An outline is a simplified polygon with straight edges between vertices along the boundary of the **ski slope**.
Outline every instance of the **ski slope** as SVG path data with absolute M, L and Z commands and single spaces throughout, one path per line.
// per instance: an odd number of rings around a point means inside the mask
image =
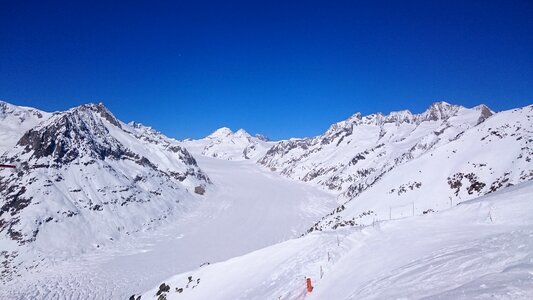
M 332 231 L 314 232 L 304 237 L 291 240 L 216 264 L 194 269 L 162 281 L 169 287 L 169 291 L 164 293 L 167 299 L 393 299 L 533 299 L 533 182 L 528 182 L 462 204 L 438 213 L 391 221 L 385 221 L 373 226 Z M 160 283 L 142 295 L 142 299 L 157 299 Z M 305 277 L 312 278 L 314 289 L 311 293 L 306 293 Z
M 298 236 L 304 232 L 310 224 L 338 205 L 334 195 L 306 184 L 285 178 L 267 171 L 250 161 L 235 162 L 198 156 L 198 165 L 210 175 L 213 185 L 197 208 L 179 219 L 170 221 L 163 227 L 133 235 L 101 248 L 75 257 L 58 256 L 44 259 L 36 269 L 24 271 L 20 277 L 0 287 L 0 299 L 127 299 L 132 293 L 141 293 L 173 274 L 196 268 L 206 262 L 212 263 L 224 260 Z M 27 258 L 32 260 L 32 253 L 26 253 Z

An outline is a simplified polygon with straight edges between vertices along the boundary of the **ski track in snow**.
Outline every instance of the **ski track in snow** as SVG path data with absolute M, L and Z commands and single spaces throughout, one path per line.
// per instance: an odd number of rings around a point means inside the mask
M 113 246 L 76 257 L 43 261 L 40 267 L 23 275 L 0 288 L 0 299 L 127 299 L 130 295 L 143 292 L 174 274 L 194 269 L 207 262 L 212 263 L 238 256 L 297 236 L 304 232 L 317 220 L 338 205 L 334 195 L 313 186 L 285 178 L 267 171 L 251 161 L 233 162 L 197 156 L 200 167 L 208 173 L 214 184 L 197 210 L 184 217 L 145 234 L 116 242 Z

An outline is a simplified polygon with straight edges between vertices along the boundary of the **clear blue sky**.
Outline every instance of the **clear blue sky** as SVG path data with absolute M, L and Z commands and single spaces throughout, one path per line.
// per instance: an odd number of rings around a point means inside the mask
M 179 138 L 204 136 L 219 127 L 244 128 L 253 133 L 262 133 L 275 139 L 320 134 L 331 124 L 359 111 L 365 114 L 403 109 L 421 112 L 432 102 L 439 100 L 470 106 L 485 103 L 496 111 L 533 103 L 533 1 L 251 1 L 108 1 L 97 4 L 93 1 L 0 1 L 0 99 L 20 105 L 34 106 L 49 111 L 62 110 L 84 103 L 102 101 L 123 121 L 135 120 L 152 126 L 171 136 Z

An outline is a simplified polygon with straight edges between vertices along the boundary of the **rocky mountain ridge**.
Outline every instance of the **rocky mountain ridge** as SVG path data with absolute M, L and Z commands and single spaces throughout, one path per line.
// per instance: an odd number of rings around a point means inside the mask
M 432 149 L 448 142 L 464 131 L 479 124 L 493 114 L 485 105 L 470 109 L 441 102 L 432 104 L 424 113 L 414 115 L 407 111 L 393 112 L 388 115 L 374 114 L 362 116 L 358 112 L 346 120 L 334 124 L 322 135 L 314 138 L 294 139 L 283 141 L 273 146 L 258 162 L 274 171 L 299 180 L 314 182 L 344 193 L 345 198 L 353 197 L 381 176 L 399 164 L 419 156 Z
M 209 187 L 210 179 L 198 166 L 193 156 L 175 141 L 153 131 L 142 130 L 139 126 L 128 125 L 120 121 L 102 104 L 89 104 L 79 106 L 64 112 L 55 113 L 46 120 L 25 132 L 21 132 L 17 144 L 2 155 L 0 161 L 18 165 L 16 171 L 0 170 L 0 193 L 2 200 L 0 211 L 0 231 L 4 237 L 21 244 L 36 242 L 37 246 L 53 250 L 74 246 L 100 245 L 123 235 L 148 228 L 173 215 L 178 215 L 188 210 Z M 56 240 L 71 241 L 73 245 L 50 244 L 58 234 L 68 238 Z

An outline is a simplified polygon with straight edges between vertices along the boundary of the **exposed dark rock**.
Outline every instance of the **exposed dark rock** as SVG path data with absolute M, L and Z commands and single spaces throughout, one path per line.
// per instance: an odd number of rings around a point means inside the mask
M 170 286 L 164 283 L 162 283 L 159 287 L 159 289 L 156 294 L 158 296 L 162 294 L 163 293 L 165 293 L 170 291 Z
M 205 191 L 205 187 L 201 186 L 196 186 L 194 190 L 195 193 L 200 195 L 204 195 Z

